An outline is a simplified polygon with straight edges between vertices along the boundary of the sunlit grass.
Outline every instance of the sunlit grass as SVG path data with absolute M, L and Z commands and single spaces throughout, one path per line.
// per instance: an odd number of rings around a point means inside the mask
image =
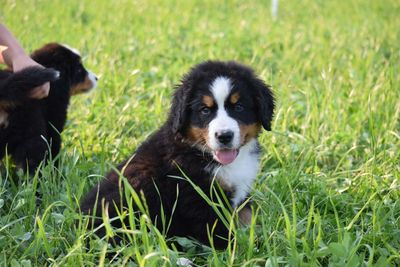
M 85 57 L 85 64 L 100 77 L 99 89 L 87 95 L 75 96 L 71 104 L 68 123 L 63 134 L 63 149 L 60 155 L 60 169 L 46 166 L 35 178 L 15 173 L 11 164 L 6 158 L 1 166 L 0 189 L 0 261 L 4 266 L 40 266 L 47 265 L 90 266 L 105 265 L 174 266 L 180 257 L 188 258 L 197 265 L 233 266 L 361 266 L 366 265 L 395 266 L 400 264 L 400 75 L 400 3 L 394 0 L 310 1 L 280 1 L 277 21 L 271 18 L 270 1 L 74 1 L 18 1 L 4 0 L 1 4 L 0 17 L 30 51 L 49 41 L 58 41 L 78 48 Z M 137 146 L 165 120 L 173 87 L 191 66 L 206 59 L 237 60 L 250 65 L 273 87 L 277 98 L 277 107 L 272 132 L 262 134 L 260 141 L 263 147 L 262 168 L 252 194 L 256 216 L 249 228 L 236 228 L 231 250 L 219 251 L 182 239 L 175 241 L 185 250 L 178 253 L 144 215 L 137 219 L 127 242 L 115 247 L 95 237 L 86 218 L 79 214 L 79 201 L 89 188 L 102 178 L 108 170 L 132 154 Z M 41 195 L 41 201 L 37 203 L 36 192 Z

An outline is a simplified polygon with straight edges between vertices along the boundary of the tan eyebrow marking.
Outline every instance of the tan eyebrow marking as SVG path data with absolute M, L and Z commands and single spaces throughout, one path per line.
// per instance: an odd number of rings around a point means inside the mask
M 209 106 L 209 108 L 214 106 L 214 99 L 210 96 L 206 95 L 204 96 L 203 97 L 203 102 L 208 108 Z
M 230 98 L 230 102 L 233 104 L 236 104 L 239 100 L 240 96 L 239 92 L 235 92 L 237 93 L 232 94 Z

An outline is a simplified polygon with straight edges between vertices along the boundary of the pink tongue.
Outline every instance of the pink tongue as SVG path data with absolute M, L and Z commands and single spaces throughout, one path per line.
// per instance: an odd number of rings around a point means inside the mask
M 235 160 L 238 154 L 238 151 L 236 150 L 216 150 L 214 154 L 215 159 L 220 163 L 224 165 L 229 164 Z

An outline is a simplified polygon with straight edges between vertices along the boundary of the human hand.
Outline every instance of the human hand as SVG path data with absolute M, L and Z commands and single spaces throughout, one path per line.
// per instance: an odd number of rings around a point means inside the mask
M 25 68 L 35 66 L 44 68 L 44 67 L 36 62 L 28 56 L 26 54 L 22 54 L 22 55 L 17 56 L 13 59 L 12 64 L 13 71 L 16 72 Z M 51 83 L 47 82 L 46 83 L 31 90 L 30 94 L 29 92 L 29 97 L 36 99 L 41 99 L 47 97 L 49 93 L 50 88 L 50 84 Z

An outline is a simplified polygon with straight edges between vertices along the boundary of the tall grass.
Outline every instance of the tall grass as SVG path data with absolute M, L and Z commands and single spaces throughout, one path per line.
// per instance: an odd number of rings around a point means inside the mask
M 58 41 L 78 48 L 85 57 L 85 64 L 101 77 L 98 89 L 87 95 L 74 97 L 70 107 L 68 124 L 63 134 L 63 147 L 60 157 L 60 167 L 46 166 L 33 178 L 17 172 L 8 158 L 3 160 L 0 179 L 0 261 L 4 266 L 83 265 L 175 266 L 179 258 L 186 258 L 201 266 L 395 266 L 400 264 L 400 152 L 400 78 L 399 74 L 400 60 L 400 3 L 395 0 L 380 1 L 368 0 L 336 1 L 280 1 L 278 18 L 274 21 L 270 13 L 270 1 L 67 1 L 2 0 L 0 16 L 29 51 L 49 41 Z M 127 243 L 111 247 L 107 241 L 96 238 L 89 226 L 90 222 L 79 213 L 79 201 L 86 191 L 118 163 L 129 156 L 142 141 L 164 121 L 174 85 L 191 66 L 207 59 L 237 60 L 250 65 L 273 87 L 278 101 L 272 132 L 261 134 L 260 141 L 263 148 L 262 168 L 252 193 L 256 216 L 248 228 L 234 228 L 235 238 L 230 249 L 219 251 L 185 239 L 176 240 L 185 252 L 173 249 L 145 215 L 129 222 L 135 226 Z M 36 191 L 42 196 L 37 202 Z

